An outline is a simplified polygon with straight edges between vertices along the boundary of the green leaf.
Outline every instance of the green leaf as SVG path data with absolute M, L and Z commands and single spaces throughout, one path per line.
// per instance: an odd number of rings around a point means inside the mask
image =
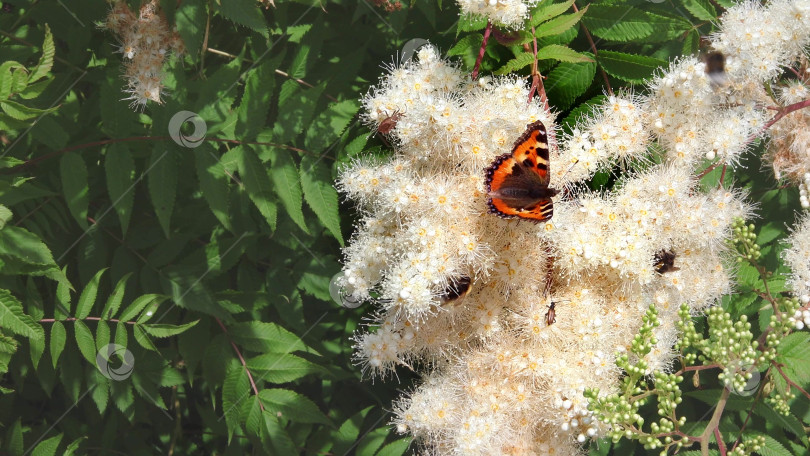
M 81 353 L 88 362 L 95 366 L 96 362 L 96 350 L 94 338 L 90 330 L 82 320 L 74 320 L 74 331 L 77 344 Z
M 782 339 L 778 348 L 778 361 L 785 364 L 784 371 L 793 380 L 803 384 L 810 383 L 810 334 L 803 332 L 795 332 L 790 334 Z
M 222 0 L 220 12 L 223 16 L 237 24 L 242 25 L 257 32 L 266 38 L 268 37 L 267 24 L 265 19 L 255 0 Z
M 6 438 L 4 442 L 4 448 L 7 449 L 12 456 L 22 455 L 24 448 L 23 432 L 22 431 L 21 419 L 19 417 L 12 426 L 6 426 Z
M 718 16 L 716 10 L 709 0 L 682 0 L 683 6 L 694 16 L 699 20 L 712 22 L 717 20 Z
M 199 59 L 199 54 L 201 50 L 205 32 L 206 14 L 206 3 L 199 2 L 183 2 L 179 6 L 175 13 L 175 20 L 177 29 L 184 43 L 190 57 L 196 63 Z
M 554 44 L 544 46 L 544 47 L 538 50 L 537 57 L 539 60 L 548 59 L 553 59 L 558 61 L 574 63 L 581 62 L 591 62 L 594 60 L 589 57 L 573 50 L 565 46 Z
M 23 121 L 32 119 L 39 116 L 55 111 L 60 106 L 56 106 L 48 109 L 43 109 L 28 107 L 20 103 L 8 100 L 0 100 L 0 107 L 2 107 L 4 112 L 14 119 Z
M 459 32 L 469 32 L 482 30 L 486 28 L 487 24 L 487 18 L 481 15 L 467 15 L 461 16 L 457 23 L 457 36 Z
M 376 456 L 399 456 L 403 455 L 410 445 L 412 440 L 408 438 L 403 438 L 390 443 L 381 448 L 376 454 Z
M 101 320 L 97 322 L 96 335 L 95 341 L 96 343 L 96 351 L 100 350 L 110 344 L 111 337 L 111 333 L 109 325 L 105 320 Z
M 575 0 L 567 0 L 562 3 L 553 3 L 550 1 L 541 2 L 537 9 L 532 13 L 531 22 L 530 22 L 532 26 L 536 27 L 546 20 L 560 15 L 569 9 Z
M 84 319 L 89 315 L 95 302 L 101 277 L 107 268 L 99 270 L 89 282 L 82 292 L 79 298 L 76 310 L 76 319 Z
M 114 290 L 110 295 L 101 313 L 101 318 L 106 319 L 112 319 L 118 311 L 122 302 L 125 292 L 126 283 L 128 279 L 132 274 L 131 272 L 123 276 L 116 285 Z
M 12 95 L 13 77 L 15 70 L 21 69 L 25 70 L 24 66 L 18 62 L 14 61 L 6 61 L 0 65 L 0 100 L 6 100 Z
M 587 5 L 578 12 L 559 16 L 542 24 L 535 29 L 535 37 L 540 38 L 548 36 L 552 36 L 561 34 L 576 25 L 588 9 Z
M 298 449 L 286 430 L 279 424 L 279 418 L 267 410 L 265 410 L 263 414 L 265 429 L 267 433 L 267 438 L 277 454 L 282 455 L 290 455 L 299 453 Z
M 527 66 L 531 65 L 534 61 L 534 54 L 526 52 L 520 54 L 515 58 L 510 60 L 500 68 L 493 73 L 499 75 L 509 74 L 510 73 L 515 72 Z
M 66 339 L 66 331 L 64 325 L 59 321 L 55 321 L 52 325 L 50 336 L 50 350 L 51 358 L 54 370 L 56 367 L 60 356 L 65 347 Z
M 600 51 L 596 57 L 598 62 L 607 73 L 615 77 L 631 82 L 642 82 L 652 76 L 655 70 L 666 65 L 665 61 L 649 57 L 613 51 Z
M 563 62 L 553 69 L 548 75 L 548 80 L 545 87 L 547 93 L 550 101 L 559 109 L 564 110 L 571 106 L 576 99 L 586 91 L 591 84 L 594 78 L 596 70 L 596 65 L 594 62 L 582 63 L 569 63 Z
M 31 453 L 31 456 L 54 456 L 62 439 L 63 435 L 62 433 L 48 439 L 42 441 L 35 447 Z
M 21 303 L 8 290 L 0 289 L 0 327 L 11 332 L 28 338 L 39 339 L 44 339 L 44 330 L 40 324 L 28 315 L 24 313 Z
M 200 320 L 195 320 L 181 325 L 161 324 L 145 324 L 139 325 L 146 333 L 158 338 L 164 338 L 173 336 L 179 334 L 196 325 Z
M 243 322 L 229 325 L 229 333 L 235 343 L 249 350 L 262 353 L 270 352 L 279 353 L 287 353 L 300 350 L 303 351 L 307 350 L 307 346 L 298 336 L 275 323 L 258 321 Z
M 292 381 L 308 375 L 317 373 L 324 374 L 324 369 L 302 358 L 292 354 L 286 353 L 268 353 L 247 360 L 247 365 L 250 370 L 260 372 L 260 377 L 265 380 L 272 383 L 283 383 Z
M 128 306 L 127 306 L 118 319 L 122 321 L 130 321 L 138 315 L 147 305 L 152 304 L 156 306 L 168 299 L 167 296 L 156 294 L 145 294 L 137 298 Z
M 71 213 L 82 229 L 87 229 L 87 219 L 89 203 L 89 189 L 87 168 L 83 158 L 77 153 L 69 152 L 64 154 L 60 160 L 60 172 L 64 197 Z
M 135 193 L 133 189 L 135 185 L 135 164 L 127 145 L 122 143 L 114 143 L 109 145 L 106 151 L 104 160 L 107 188 L 112 204 L 119 218 L 122 234 L 125 238 L 133 210 Z
M 286 150 L 276 154 L 271 166 L 270 173 L 273 183 L 275 191 L 292 220 L 306 233 L 310 234 L 306 224 L 302 208 L 303 202 L 303 194 L 300 181 L 299 172 L 294 162 Z
M 149 168 L 146 170 L 149 193 L 156 214 L 166 237 L 170 238 L 170 221 L 174 206 L 177 188 L 178 167 L 173 151 L 158 144 L 152 151 Z
M 272 231 L 276 231 L 277 207 L 272 197 L 272 188 L 267 171 L 263 164 L 256 155 L 253 149 L 247 146 L 239 146 L 231 151 L 236 154 L 238 161 L 238 167 L 242 182 L 249 197 L 264 217 Z
M 306 130 L 304 143 L 307 150 L 314 152 L 318 154 L 327 152 L 326 150 L 329 145 L 334 143 L 341 135 L 359 109 L 358 101 L 350 99 L 331 104 L 323 111 L 314 118 L 312 122 Z
M 589 12 L 582 20 L 594 36 L 609 40 L 621 42 L 640 41 L 662 41 L 668 39 L 662 32 L 676 28 L 680 28 L 681 24 L 672 19 L 647 13 L 636 7 L 627 6 L 591 5 Z M 691 26 L 687 21 L 686 26 L 682 31 L 688 30 Z
M 44 275 L 54 270 L 59 270 L 49 250 L 37 236 L 22 228 L 14 226 L 6 226 L 0 233 L 0 260 L 2 264 L 0 268 L 0 273 L 11 274 L 27 273 L 37 275 Z
M 27 81 L 28 84 L 35 82 L 46 76 L 52 67 L 55 53 L 55 49 L 52 35 L 49 26 L 45 23 L 45 35 L 42 48 L 42 54 L 36 67 L 32 71 Z
M 300 172 L 303 191 L 305 200 L 321 222 L 339 242 L 342 247 L 344 243 L 340 227 L 340 218 L 338 212 L 338 195 L 332 184 L 332 180 L 328 170 L 325 165 L 308 156 L 302 157 Z
M 446 52 L 448 56 L 453 56 L 464 55 L 473 50 L 476 54 L 482 43 L 483 37 L 481 34 L 472 34 L 464 37 Z
M 259 396 L 266 409 L 272 413 L 277 414 L 294 422 L 303 423 L 321 423 L 330 425 L 331 421 L 309 398 L 291 390 L 283 389 L 266 389 L 259 392 Z
M 278 61 L 266 60 L 249 73 L 246 80 L 244 93 L 239 107 L 236 128 L 237 137 L 243 140 L 253 140 L 265 124 L 267 120 L 267 115 L 275 83 L 274 69 L 278 67 Z
M 374 406 L 369 406 L 353 415 L 341 424 L 340 428 L 332 434 L 334 445 L 331 452 L 335 454 L 344 454 L 350 451 L 360 432 L 360 427 L 365 417 Z
M 147 333 L 144 330 L 140 324 L 133 325 L 133 334 L 136 342 L 144 348 L 151 351 L 158 352 L 158 349 L 157 349 Z
M 196 171 L 202 193 L 210 209 L 219 222 L 228 230 L 232 230 L 228 207 L 229 195 L 229 182 L 230 178 L 227 174 L 225 167 L 217 158 L 215 154 L 215 150 L 209 143 L 204 143 L 194 149 Z

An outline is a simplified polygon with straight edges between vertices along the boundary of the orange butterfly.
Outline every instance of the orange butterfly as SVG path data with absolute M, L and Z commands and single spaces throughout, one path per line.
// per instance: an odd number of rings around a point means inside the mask
M 558 194 L 558 190 L 549 187 L 549 151 L 546 128 L 540 120 L 528 125 L 527 129 L 514 144 L 512 152 L 498 156 L 486 170 L 486 183 L 489 199 L 489 212 L 504 218 L 523 218 L 537 223 L 549 220 L 553 214 L 553 204 L 551 198 Z

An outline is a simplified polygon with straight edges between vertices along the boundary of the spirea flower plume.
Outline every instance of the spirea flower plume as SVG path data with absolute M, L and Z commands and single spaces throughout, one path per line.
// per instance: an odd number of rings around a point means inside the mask
M 399 365 L 427 368 L 426 382 L 397 401 L 395 408 L 397 430 L 413 434 L 428 452 L 439 454 L 580 454 L 581 443 L 610 429 L 589 412 L 583 390 L 594 387 L 607 394 L 616 390 L 621 373 L 615 363 L 616 353 L 626 353 L 650 304 L 656 305 L 662 323 L 655 331 L 657 344 L 645 359 L 651 371 L 671 368 L 679 306 L 685 302 L 693 312 L 701 312 L 731 290 L 733 273 L 724 260 L 732 220 L 751 212 L 739 193 L 723 189 L 703 192 L 683 160 L 651 166 L 648 149 L 652 139 L 650 100 L 627 94 L 608 97 L 568 135 L 555 135 L 554 116 L 536 100 L 528 101 L 528 89 L 517 79 L 506 77 L 471 81 L 455 65 L 440 58 L 435 48 L 423 47 L 415 60 L 392 69 L 364 99 L 365 119 L 376 130 L 383 124 L 396 152 L 390 159 L 359 159 L 341 171 L 337 187 L 359 206 L 362 216 L 350 245 L 345 250 L 344 275 L 340 283 L 346 293 L 377 305 L 371 330 L 355 334 L 357 360 L 374 375 L 385 375 Z M 501 154 L 508 153 L 527 125 L 539 120 L 549 129 L 552 187 L 563 190 L 555 200 L 554 218 L 543 223 L 501 219 L 488 212 L 484 170 Z M 604 194 L 580 191 L 577 183 L 620 161 L 641 169 L 624 177 L 613 192 Z
M 150 100 L 160 104 L 163 91 L 163 75 L 162 70 L 165 59 L 172 53 L 178 55 L 184 53 L 184 45 L 178 33 L 170 31 L 166 20 L 159 7 L 157 0 L 153 0 L 142 5 L 137 17 L 123 0 L 118 0 L 113 5 L 103 26 L 113 32 L 121 44 L 119 51 L 123 54 L 125 61 L 124 67 L 127 86 L 124 91 L 129 95 L 125 100 L 132 100 L 130 106 L 141 111 Z
M 456 0 L 459 6 L 463 15 L 477 15 L 484 16 L 495 24 L 509 28 L 515 28 L 521 25 L 523 21 L 527 18 L 530 8 L 537 4 L 540 0 Z
M 788 278 L 788 283 L 796 297 L 800 299 L 803 307 L 806 309 L 810 301 L 810 217 L 805 213 L 797 222 L 791 234 L 787 240 L 789 247 L 783 251 L 783 257 L 791 272 Z

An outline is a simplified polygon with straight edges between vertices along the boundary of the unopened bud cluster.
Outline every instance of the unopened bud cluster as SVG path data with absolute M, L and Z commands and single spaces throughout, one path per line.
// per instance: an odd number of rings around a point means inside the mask
M 126 2 L 118 0 L 114 4 L 103 25 L 107 29 L 113 32 L 121 43 L 119 50 L 124 56 L 125 77 L 127 85 L 124 90 L 129 96 L 125 100 L 131 100 L 130 106 L 135 109 L 143 109 L 149 100 L 160 104 L 163 91 L 163 66 L 166 59 L 170 54 L 181 55 L 184 51 L 184 45 L 178 33 L 170 31 L 168 25 L 157 0 L 152 0 L 143 4 L 137 15 L 130 9 Z

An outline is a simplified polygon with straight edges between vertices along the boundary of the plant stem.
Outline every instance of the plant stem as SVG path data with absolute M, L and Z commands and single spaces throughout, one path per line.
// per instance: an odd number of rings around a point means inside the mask
M 236 344 L 231 339 L 226 327 L 218 317 L 214 317 L 216 321 L 223 331 L 228 339 L 232 347 L 236 353 L 240 361 L 246 372 L 255 395 L 258 399 L 259 392 L 255 382 L 251 373 L 249 369 L 246 364 L 245 360 Z M 261 411 L 264 412 L 265 409 L 260 399 L 259 403 Z
M 484 32 L 482 43 L 479 51 L 471 77 L 473 80 L 477 79 L 483 57 L 485 53 L 487 43 L 493 27 L 491 21 L 488 21 L 486 28 Z

